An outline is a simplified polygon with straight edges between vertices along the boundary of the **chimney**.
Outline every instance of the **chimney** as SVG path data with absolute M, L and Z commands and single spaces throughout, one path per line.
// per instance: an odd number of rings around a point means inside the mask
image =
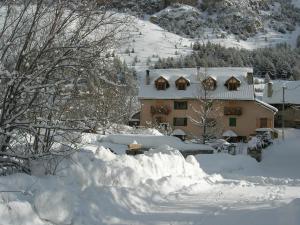
M 146 70 L 146 85 L 150 85 L 150 71 L 148 70 Z
M 253 84 L 254 83 L 253 80 L 253 73 L 251 72 L 247 72 L 247 75 L 246 76 L 248 84 Z
M 273 83 L 272 82 L 268 82 L 267 87 L 267 95 L 268 97 L 272 97 L 273 91 Z

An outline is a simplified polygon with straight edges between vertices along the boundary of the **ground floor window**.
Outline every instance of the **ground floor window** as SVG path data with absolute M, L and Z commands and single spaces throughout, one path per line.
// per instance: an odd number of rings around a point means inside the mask
M 232 127 L 236 127 L 236 118 L 230 117 L 229 120 L 229 126 Z
M 267 128 L 268 126 L 268 119 L 266 118 L 260 118 L 260 128 Z
M 173 125 L 176 126 L 187 126 L 187 118 L 174 118 L 173 121 Z

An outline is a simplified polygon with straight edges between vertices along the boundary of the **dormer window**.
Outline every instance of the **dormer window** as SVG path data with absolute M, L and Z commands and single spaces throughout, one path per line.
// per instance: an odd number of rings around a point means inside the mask
M 241 82 L 236 78 L 232 76 L 232 77 L 227 80 L 225 84 L 225 86 L 226 86 L 228 90 L 232 91 L 236 91 L 238 88 L 239 87 L 240 87 Z
M 162 77 L 160 77 L 155 81 L 155 85 L 157 90 L 167 90 L 165 89 L 169 88 L 169 83 L 167 79 L 161 76 Z
M 190 83 L 186 78 L 182 77 L 178 78 L 175 82 L 175 84 L 178 90 L 186 90 L 187 86 L 191 85 L 190 84 Z
M 202 82 L 203 85 L 206 90 L 215 90 L 215 89 L 217 85 L 217 83 L 215 79 L 211 77 L 209 77 L 204 80 Z

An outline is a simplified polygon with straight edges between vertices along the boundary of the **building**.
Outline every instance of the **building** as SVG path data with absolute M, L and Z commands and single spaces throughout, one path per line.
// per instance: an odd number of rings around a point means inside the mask
M 139 75 L 141 78 L 140 82 L 139 99 L 141 104 L 140 125 L 145 126 L 150 124 L 171 125 L 173 129 L 180 129 L 184 131 L 189 138 L 201 137 L 203 133 L 203 126 L 197 124 L 198 119 L 203 118 L 200 111 L 204 103 L 211 99 L 213 106 L 209 114 L 206 118 L 206 121 L 210 121 L 209 127 L 218 127 L 219 136 L 232 130 L 239 138 L 245 139 L 252 134 L 254 134 L 257 128 L 274 128 L 274 115 L 277 111 L 277 109 L 255 98 L 253 82 L 253 68 L 229 68 L 198 68 L 166 69 L 148 70 L 144 73 Z
M 300 81 L 273 80 L 275 81 L 269 81 L 265 86 L 263 96 L 263 101 L 277 108 L 278 112 L 275 117 L 275 127 L 282 127 L 283 103 L 283 92 L 284 94 L 284 119 L 286 127 L 293 127 L 300 128 Z

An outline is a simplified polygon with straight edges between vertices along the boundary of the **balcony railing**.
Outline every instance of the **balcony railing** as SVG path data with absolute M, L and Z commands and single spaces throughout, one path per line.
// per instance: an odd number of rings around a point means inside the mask
M 170 107 L 165 105 L 161 106 L 151 106 L 151 113 L 152 115 L 159 114 L 168 115 L 171 111 Z
M 224 115 L 242 115 L 242 108 L 240 107 L 224 107 Z

